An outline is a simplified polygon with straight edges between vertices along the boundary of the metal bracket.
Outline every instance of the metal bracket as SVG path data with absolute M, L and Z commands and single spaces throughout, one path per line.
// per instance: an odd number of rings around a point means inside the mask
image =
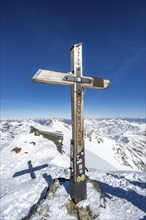
M 76 73 L 77 81 L 76 85 L 77 87 L 77 92 L 78 96 L 81 96 L 83 91 L 82 87 L 80 81 L 81 83 L 81 69 L 79 66 L 77 69 L 76 67 Z
M 73 75 L 69 74 L 68 74 L 64 76 L 63 80 L 66 81 L 79 83 L 90 84 L 92 83 L 92 79 L 90 78 L 81 77 L 77 77 Z

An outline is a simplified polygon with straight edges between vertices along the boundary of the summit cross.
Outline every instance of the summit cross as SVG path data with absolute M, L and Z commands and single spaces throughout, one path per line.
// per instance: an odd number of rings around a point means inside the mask
M 39 69 L 32 79 L 34 83 L 37 82 L 51 84 L 56 84 L 63 85 L 71 87 L 71 100 L 72 122 L 72 137 L 70 149 L 70 193 L 71 197 L 75 204 L 87 198 L 87 191 L 85 173 L 85 159 L 84 136 L 84 88 L 105 89 L 109 87 L 110 81 L 104 79 L 92 77 L 87 77 L 83 76 L 82 71 L 83 67 L 82 66 L 82 44 L 80 43 L 75 45 L 70 49 L 71 53 L 71 72 L 66 73 L 48 70 Z

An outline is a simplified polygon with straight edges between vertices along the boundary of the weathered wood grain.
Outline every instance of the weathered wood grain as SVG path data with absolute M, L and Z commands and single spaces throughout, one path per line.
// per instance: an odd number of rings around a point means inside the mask
M 82 200 L 86 199 L 87 195 L 87 192 L 85 178 L 85 160 L 84 137 L 84 94 L 83 89 L 86 88 L 103 89 L 107 89 L 110 84 L 110 80 L 92 77 L 86 77 L 82 75 L 83 70 L 82 63 L 82 43 L 76 44 L 71 48 L 71 72 L 65 73 L 57 71 L 45 70 L 39 69 L 32 79 L 33 82 L 37 82 L 49 84 L 53 84 L 69 86 L 71 87 L 71 99 L 72 121 L 72 133 L 70 161 L 71 172 L 70 181 L 70 190 L 71 196 L 74 202 L 77 203 Z
M 33 76 L 32 80 L 33 82 L 37 82 L 51 84 L 55 84 L 69 86 L 73 85 L 73 82 L 63 81 L 65 80 L 63 80 L 67 73 L 60 72 L 48 70 L 45 70 L 39 69 L 35 75 Z
M 110 82 L 110 80 L 102 79 L 100 78 L 90 77 L 91 79 L 91 84 L 86 84 L 84 83 L 83 87 L 86 88 L 101 89 L 105 89 L 109 88 Z
M 32 79 L 33 82 L 37 82 L 49 84 L 56 84 L 61 85 L 70 86 L 74 85 L 74 82 L 66 81 L 63 79 L 69 75 L 75 75 L 71 73 L 72 72 L 66 73 L 60 72 L 48 70 L 45 70 L 39 69 Z M 87 83 L 82 84 L 84 88 L 102 89 L 105 89 L 109 87 L 110 81 L 111 80 L 100 79 L 102 78 L 88 77 L 83 77 L 91 80 L 91 84 L 85 84 Z M 74 63 L 73 65 L 74 67 L 78 67 L 77 63 L 76 61 L 76 66 Z M 72 60 L 74 57 L 75 56 L 72 56 Z

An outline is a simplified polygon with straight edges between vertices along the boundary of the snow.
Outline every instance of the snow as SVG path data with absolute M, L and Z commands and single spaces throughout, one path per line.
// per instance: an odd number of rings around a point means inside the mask
M 91 152 L 91 151 L 86 150 L 85 159 L 86 163 L 86 167 L 89 168 L 93 168 L 99 170 L 105 170 L 103 171 L 108 170 L 117 170 L 117 169 L 105 160 L 96 155 L 94 150 L 94 153 Z
M 0 191 L 1 199 L 1 220 L 17 220 L 22 219 L 29 214 L 31 208 L 40 200 L 42 204 L 37 208 L 42 210 L 45 206 L 49 207 L 49 214 L 47 219 L 77 219 L 69 214 L 66 208 L 66 203 L 71 199 L 69 193 L 69 182 L 64 184 L 59 184 L 56 192 L 49 200 L 43 200 L 49 186 L 53 179 L 61 177 L 69 179 L 70 153 L 71 126 L 57 119 L 52 119 L 42 126 L 39 122 L 31 120 L 17 121 L 2 121 L 0 130 L 1 134 L 1 166 L 0 170 L 1 176 L 1 187 Z M 100 197 L 91 184 L 87 184 L 87 188 L 88 196 L 87 200 L 80 202 L 78 206 L 85 207 L 89 205 L 93 214 L 100 217 L 94 219 L 106 220 L 104 219 L 112 220 L 116 219 L 123 220 L 132 219 L 130 220 L 146 219 L 146 177 L 140 166 L 141 161 L 145 162 L 144 158 L 145 130 L 145 124 L 134 122 L 130 122 L 119 120 L 100 121 L 87 119 L 85 122 L 85 129 L 86 135 L 85 139 L 86 155 L 86 167 L 90 170 L 87 174 L 89 178 L 95 181 L 100 187 L 106 199 L 106 208 L 102 207 Z M 65 153 L 61 154 L 59 153 L 55 144 L 51 141 L 41 136 L 36 136 L 29 131 L 31 126 L 44 131 L 58 132 L 62 132 L 63 136 L 63 149 Z M 43 214 L 38 213 L 32 216 L 32 220 L 36 220 L 43 219 Z M 16 147 L 21 148 L 20 152 L 16 154 L 13 150 Z M 130 166 L 123 164 L 122 154 Z

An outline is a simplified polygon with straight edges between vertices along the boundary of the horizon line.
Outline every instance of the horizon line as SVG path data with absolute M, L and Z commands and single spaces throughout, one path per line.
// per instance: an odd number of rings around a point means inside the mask
M 31 120 L 29 119 L 38 120 L 47 120 L 52 119 L 67 120 L 72 120 L 71 118 L 61 117 L 31 117 L 23 118 L 25 117 L 19 118 L 15 117 L 12 117 L 8 118 L 0 118 L 0 121 L 5 120 Z M 98 117 L 100 118 L 96 117 L 84 117 L 84 119 L 94 119 L 99 120 L 103 119 L 101 120 L 108 119 L 133 119 L 146 120 L 146 117 Z

